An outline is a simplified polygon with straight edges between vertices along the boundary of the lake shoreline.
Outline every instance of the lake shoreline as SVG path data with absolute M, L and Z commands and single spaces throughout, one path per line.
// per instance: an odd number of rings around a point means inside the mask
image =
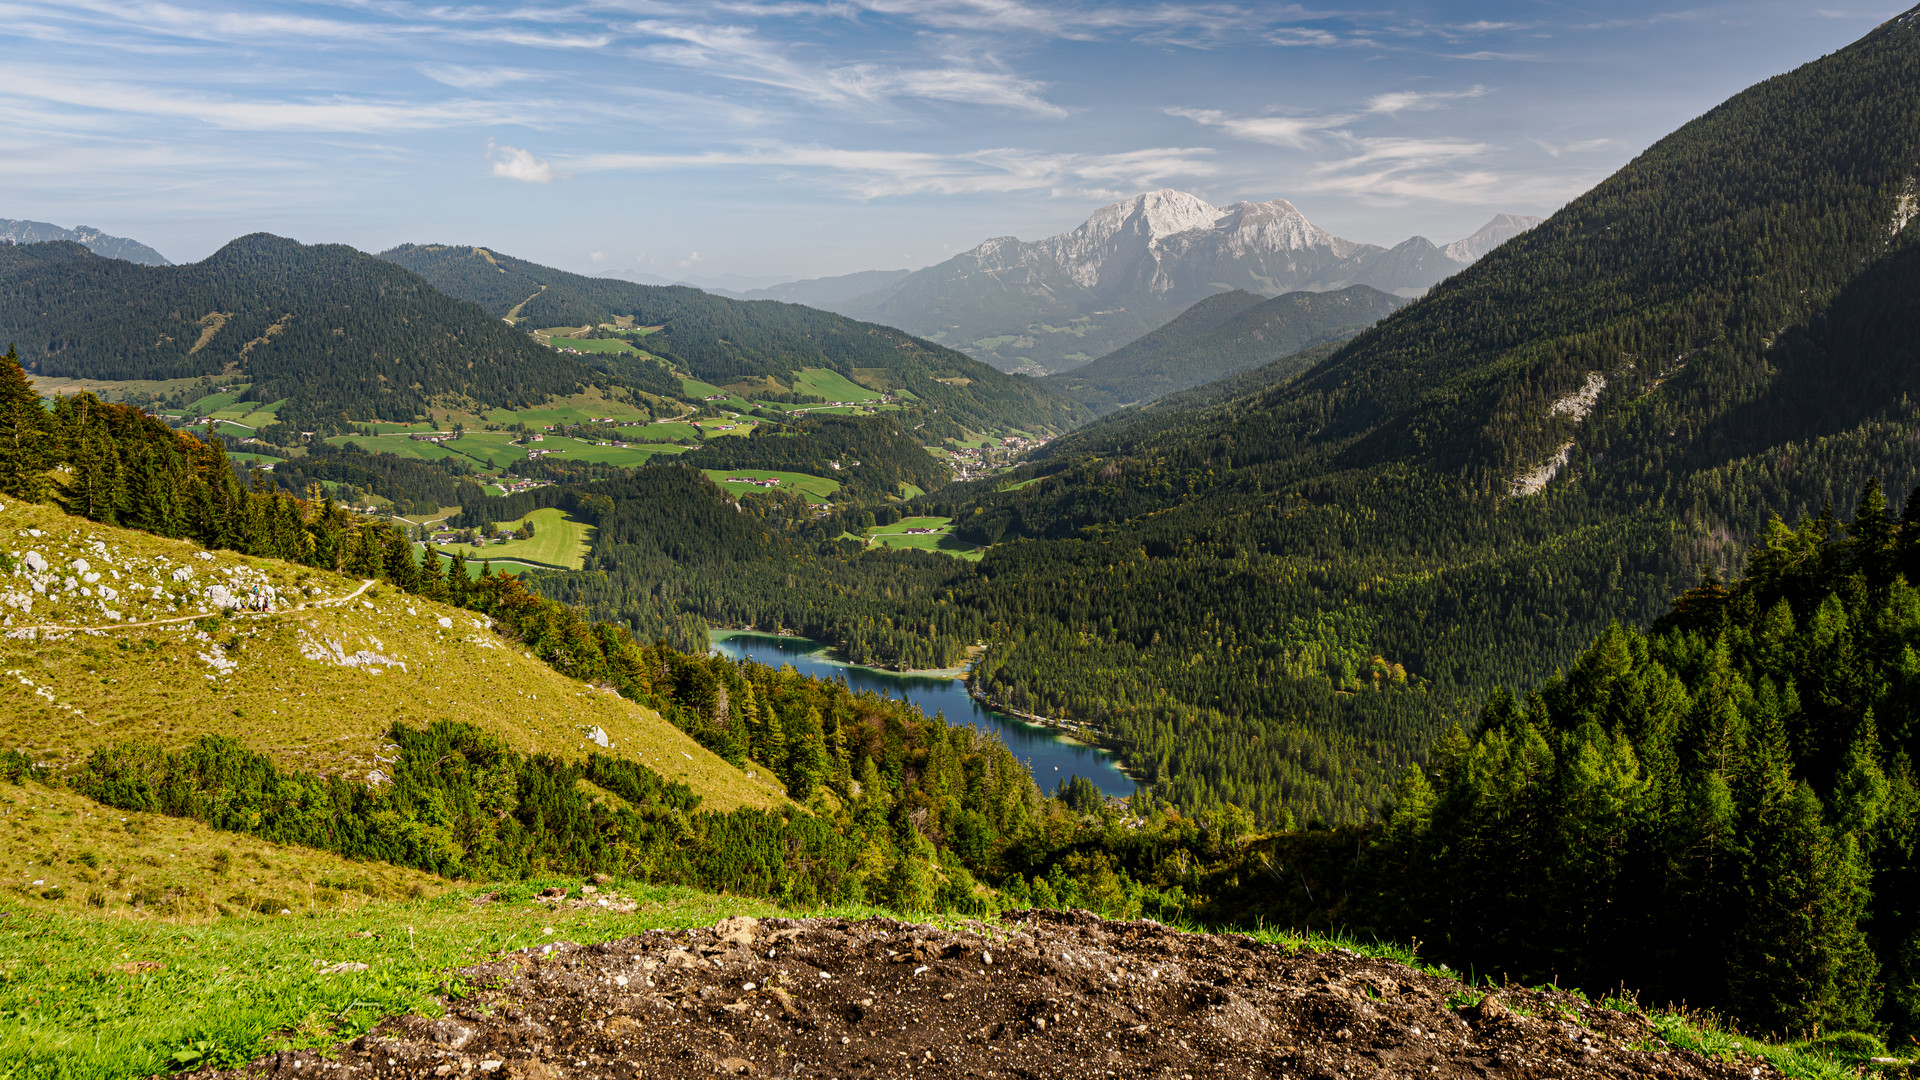
M 710 650 L 717 655 L 749 652 L 755 639 L 773 643 L 778 651 L 797 650 L 787 661 L 805 661 L 795 666 L 842 671 L 850 682 L 860 678 L 868 682 L 900 679 L 902 684 L 873 687 L 884 694 L 910 699 L 929 717 L 939 710 L 937 698 L 950 695 L 963 697 L 974 717 L 969 722 L 977 726 L 998 727 L 1012 749 L 1014 743 L 1047 743 L 1078 754 L 1091 754 L 1101 763 L 1095 777 L 1104 791 L 1124 797 L 1128 785 L 1138 788 L 1140 781 L 1117 750 L 1104 744 L 1102 734 L 1090 726 L 1012 708 L 975 691 L 967 676 L 980 657 L 974 655 L 967 664 L 956 668 L 902 671 L 856 664 L 835 658 L 831 645 L 799 635 L 748 628 L 724 628 L 709 630 Z M 777 666 L 783 661 L 779 656 L 751 656 L 757 662 Z M 918 700 L 916 695 L 933 693 L 935 701 Z M 1042 780 L 1036 761 L 1035 782 Z M 1096 777 L 1103 774 L 1111 779 L 1101 783 Z M 738 640 L 732 649 L 723 648 L 728 642 Z M 933 689 L 944 682 L 952 689 Z M 925 679 L 916 692 L 913 682 Z M 949 701 L 944 708 L 951 710 L 957 707 Z
M 828 654 L 822 661 L 833 665 L 901 677 L 954 680 L 965 681 L 974 660 L 957 667 L 939 669 L 894 669 L 854 663 L 834 657 L 835 648 L 817 640 L 790 633 L 767 631 L 751 628 L 709 628 L 710 644 L 742 636 L 752 636 L 806 642 L 819 646 L 817 651 Z

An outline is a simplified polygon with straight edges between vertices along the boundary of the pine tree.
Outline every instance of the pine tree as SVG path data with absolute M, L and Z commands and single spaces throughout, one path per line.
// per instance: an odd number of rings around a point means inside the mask
M 7 353 L 0 361 L 0 494 L 36 502 L 44 499 L 48 491 L 48 473 L 55 463 L 55 447 L 50 434 L 48 416 L 19 363 L 16 349 L 11 344 Z

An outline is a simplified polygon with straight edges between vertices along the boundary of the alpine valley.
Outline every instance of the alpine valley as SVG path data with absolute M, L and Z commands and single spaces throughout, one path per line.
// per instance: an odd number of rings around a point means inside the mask
M 1907 1076 L 1920 1022 L 1920 414 L 1920 8 L 1691 120 L 1544 220 L 1503 214 L 1463 241 L 1380 248 L 1332 238 L 1283 200 L 1218 207 L 1173 189 L 1135 195 L 1042 242 L 1000 238 L 927 269 L 797 281 L 745 296 L 568 273 L 477 244 L 407 243 L 378 254 L 254 233 L 184 266 L 108 236 L 37 225 L 0 256 L 0 742 L 0 923 L 20 946 L 0 960 L 0 1077 L 852 1075 L 1164 1076 Z M 848 670 L 954 680 L 1002 719 L 1112 753 L 1138 785 L 1128 798 L 1066 773 L 1042 779 L 995 733 L 866 689 Z M 720 633 L 807 638 L 816 674 L 725 657 Z

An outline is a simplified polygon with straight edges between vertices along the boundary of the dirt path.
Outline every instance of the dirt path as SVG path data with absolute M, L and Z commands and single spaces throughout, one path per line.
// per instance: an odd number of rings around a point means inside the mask
M 14 631 L 55 632 L 80 633 L 84 632 L 132 629 L 194 621 L 209 616 L 205 613 L 137 622 L 106 623 L 94 626 L 76 627 L 53 624 L 18 627 Z M 257 619 L 318 607 L 334 606 L 347 603 L 363 594 L 378 579 L 363 579 L 359 587 L 345 596 L 307 602 L 276 612 L 255 612 L 237 611 L 229 613 L 229 617 L 245 617 Z
M 1567 993 L 1504 989 L 1485 1001 L 1456 981 L 1350 953 L 1293 951 L 1239 937 L 1181 933 L 1151 922 L 1109 922 L 1084 912 L 1029 911 L 963 933 L 881 919 L 728 920 L 711 929 L 647 934 L 606 945 L 537 945 L 451 975 L 468 996 L 450 1000 L 444 1019 L 398 1018 L 334 1051 L 284 1051 L 216 1077 L 493 1077 L 502 1080 L 608 1080 L 699 1076 L 1116 1078 L 1147 1080 L 1384 1077 L 1486 1080 L 1659 1077 L 1663 1080 L 1770 1080 L 1781 1075 L 1755 1057 L 1724 1063 L 1666 1046 L 1642 1016 L 1598 1007 Z

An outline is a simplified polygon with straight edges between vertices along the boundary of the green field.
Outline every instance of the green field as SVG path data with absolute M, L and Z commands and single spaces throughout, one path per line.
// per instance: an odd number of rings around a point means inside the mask
M 677 444 L 650 443 L 629 445 L 625 447 L 596 445 L 592 442 L 569 438 L 551 436 L 535 447 L 551 450 L 554 457 L 571 461 L 601 463 L 633 467 L 645 464 L 652 456 L 663 453 L 676 454 L 684 452 L 686 448 Z
M 768 406 L 792 413 L 802 413 L 808 415 L 853 415 L 858 416 L 871 415 L 877 411 L 896 410 L 901 406 L 886 404 L 878 404 L 858 406 L 798 405 L 774 403 Z
M 1046 477 L 1033 477 L 1028 479 L 1006 485 L 1001 489 L 1007 491 L 1018 490 L 1039 482 Z
M 637 353 L 641 351 L 627 341 L 618 339 L 568 338 L 553 338 L 550 345 L 555 349 L 570 348 L 583 353 Z
M 590 401 L 555 402 L 537 407 L 518 410 L 495 409 L 485 414 L 484 419 L 489 422 L 504 425 L 522 423 L 537 431 L 548 426 L 584 424 L 597 419 L 612 418 L 615 422 L 646 421 L 652 419 L 649 413 L 629 403 L 596 398 Z
M 754 419 L 744 417 L 740 418 L 705 419 L 695 422 L 703 438 L 742 436 L 749 435 L 760 422 Z
M 590 549 L 594 527 L 573 519 L 557 508 L 537 509 L 523 518 L 501 524 L 511 530 L 530 520 L 535 528 L 534 538 L 475 546 L 456 544 L 438 545 L 441 550 L 450 554 L 458 554 L 475 561 L 486 559 L 499 560 L 510 559 L 562 569 L 580 570 Z
M 972 561 L 979 560 L 984 556 L 985 550 L 955 539 L 952 535 L 950 517 L 909 517 L 890 525 L 878 527 L 868 532 L 869 543 L 879 544 L 890 548 L 910 548 L 933 551 Z M 937 529 L 934 533 L 907 535 L 907 530 L 918 528 Z
M 720 395 L 725 399 L 718 402 L 704 402 L 710 405 L 719 405 L 743 411 L 748 411 L 757 406 L 753 402 L 713 384 L 682 376 L 680 379 L 685 395 L 697 402 L 714 395 Z
M 701 470 L 722 489 L 735 494 L 746 494 L 773 490 L 786 491 L 797 490 L 808 496 L 811 501 L 820 502 L 828 499 L 842 486 L 836 481 L 801 473 L 747 469 L 714 470 Z M 758 479 L 779 479 L 781 483 L 778 489 L 761 488 L 750 484 L 725 482 L 727 477 L 746 477 Z
M 838 372 L 822 368 L 806 368 L 796 372 L 793 381 L 793 389 L 796 393 L 815 396 L 825 400 L 855 402 L 871 401 L 878 402 L 885 395 L 853 382 Z
M 414 460 L 432 461 L 455 457 L 471 460 L 470 456 L 450 448 L 451 444 L 446 445 L 414 441 L 405 435 L 384 434 L 371 437 L 358 434 L 332 437 L 326 440 L 329 445 L 340 446 L 352 443 L 371 453 L 383 452 Z
M 621 435 L 628 441 L 659 442 L 698 442 L 702 436 L 697 426 L 689 423 L 665 422 L 648 424 L 639 427 L 621 429 Z

